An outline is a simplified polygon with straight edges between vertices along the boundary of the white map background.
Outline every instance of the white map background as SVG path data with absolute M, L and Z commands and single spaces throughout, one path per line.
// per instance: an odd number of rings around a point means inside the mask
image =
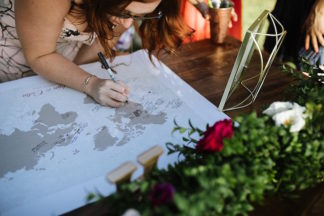
M 198 126 L 204 127 L 207 122 L 211 124 L 220 119 L 227 118 L 224 114 L 197 93 L 164 65 L 155 61 L 156 68 L 152 65 L 144 51 L 140 51 L 128 56 L 116 58 L 113 64 L 118 72 L 117 78 L 128 84 L 131 90 L 128 104 L 122 108 L 114 109 L 100 106 L 84 94 L 65 87 L 48 82 L 39 77 L 33 77 L 6 83 L 0 85 L 0 195 L 0 215 L 18 215 L 22 214 L 44 215 L 59 214 L 73 209 L 85 204 L 85 198 L 88 192 L 98 190 L 104 194 L 108 194 L 114 191 L 114 187 L 105 181 L 106 174 L 124 162 L 129 161 L 136 162 L 136 156 L 150 147 L 157 144 L 163 145 L 167 142 L 181 142 L 179 137 L 171 136 L 174 118 L 182 125 L 186 125 L 189 118 Z M 83 69 L 106 78 L 108 73 L 101 69 L 99 63 L 83 65 Z M 175 157 L 164 154 L 159 162 L 159 167 L 165 167 L 169 163 L 175 160 Z M 139 169 L 133 177 L 139 176 L 143 170 Z

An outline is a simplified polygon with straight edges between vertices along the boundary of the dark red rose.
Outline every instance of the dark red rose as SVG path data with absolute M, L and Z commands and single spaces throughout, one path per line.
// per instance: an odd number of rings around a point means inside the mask
M 155 184 L 153 188 L 153 190 L 149 196 L 149 200 L 151 201 L 154 206 L 159 206 L 167 202 L 169 202 L 173 200 L 173 197 L 175 189 L 174 188 L 172 184 L 166 183 L 161 183 L 159 184 Z
M 229 119 L 224 119 L 226 120 L 216 122 L 213 126 L 208 128 L 203 137 L 197 144 L 196 147 L 197 151 L 202 152 L 214 152 L 221 151 L 224 145 L 224 141 L 223 143 L 224 138 L 232 138 L 233 134 L 232 121 Z

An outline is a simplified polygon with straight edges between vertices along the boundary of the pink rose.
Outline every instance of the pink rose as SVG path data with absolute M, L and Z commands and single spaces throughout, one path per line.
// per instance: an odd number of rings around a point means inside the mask
M 208 128 L 203 137 L 197 144 L 196 147 L 197 151 L 202 152 L 207 152 L 205 151 L 212 152 L 216 152 L 222 150 L 222 149 L 224 145 L 224 141 L 223 143 L 224 138 L 232 138 L 233 134 L 232 121 L 227 119 L 224 119 L 226 120 L 216 122 L 213 126 Z

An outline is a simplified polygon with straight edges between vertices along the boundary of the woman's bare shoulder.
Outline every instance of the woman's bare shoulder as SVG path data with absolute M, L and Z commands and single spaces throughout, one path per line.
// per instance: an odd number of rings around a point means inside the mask
M 16 26 L 17 32 L 27 60 L 30 64 L 36 57 L 44 55 L 55 52 L 56 48 L 56 43 L 63 26 L 65 16 L 68 14 L 72 3 L 68 0 L 15 0 L 15 16 Z
M 32 13 L 29 15 L 40 15 L 49 16 L 53 15 L 58 17 L 57 18 L 66 16 L 69 12 L 72 4 L 72 2 L 68 0 L 54 0 L 56 1 L 50 0 L 44 0 L 38 1 L 40 0 L 15 0 L 15 5 L 16 11 L 23 13 L 25 12 L 28 13 Z

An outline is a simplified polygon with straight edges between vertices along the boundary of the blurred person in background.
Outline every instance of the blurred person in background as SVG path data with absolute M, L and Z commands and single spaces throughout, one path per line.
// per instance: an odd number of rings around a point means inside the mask
M 283 25 L 287 32 L 286 37 L 278 53 L 279 58 L 284 62 L 294 68 L 298 67 L 299 57 L 301 56 L 306 58 L 314 65 L 319 61 L 320 64 L 324 64 L 324 41 L 323 37 L 324 31 L 324 0 L 277 0 L 275 7 L 272 13 Z M 275 43 L 275 38 L 271 37 L 267 37 L 264 46 L 267 51 L 271 50 Z M 268 34 L 274 33 L 273 26 L 269 25 Z
M 182 2 L 181 11 L 182 15 L 184 19 L 185 23 L 195 30 L 190 40 L 184 40 L 187 42 L 196 41 L 205 39 L 210 38 L 209 12 L 208 11 L 209 9 L 208 4 L 208 0 L 188 0 Z M 229 23 L 229 34 L 233 36 L 238 39 L 241 39 L 241 0 L 233 0 L 234 5 L 234 9 L 232 11 L 232 22 Z

